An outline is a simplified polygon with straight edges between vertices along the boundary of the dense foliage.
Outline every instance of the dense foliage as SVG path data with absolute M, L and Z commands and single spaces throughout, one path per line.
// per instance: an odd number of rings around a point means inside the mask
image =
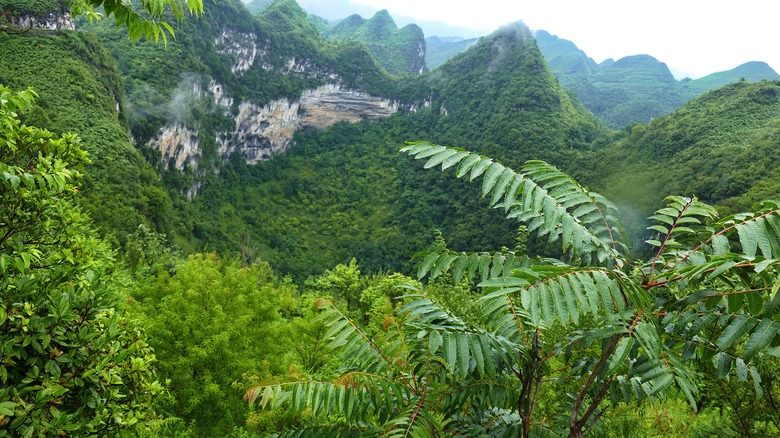
M 675 192 L 694 195 L 707 202 L 717 205 L 725 214 L 749 208 L 759 200 L 775 197 L 780 189 L 776 183 L 778 129 L 780 104 L 780 81 L 765 81 L 754 83 L 741 81 L 703 95 L 666 117 L 660 118 L 647 125 L 637 125 L 620 132 L 590 165 L 596 175 L 603 175 L 595 185 L 605 188 L 612 198 L 635 216 L 647 216 L 662 199 L 662 193 Z
M 408 139 L 430 138 L 440 141 L 483 143 L 485 150 L 516 160 L 530 158 L 533 154 L 562 165 L 575 160 L 599 133 L 600 126 L 563 93 L 545 66 L 526 28 L 510 28 L 496 34 L 475 51 L 464 54 L 436 75 L 420 77 L 415 87 L 434 97 L 431 106 L 374 123 L 338 124 L 328 131 L 301 134 L 286 155 L 250 167 L 236 159 L 230 161 L 218 177 L 207 182 L 188 208 L 187 216 L 193 219 L 193 238 L 220 250 L 237 250 L 243 238 L 258 247 L 260 256 L 285 273 L 312 275 L 336 263 L 345 263 L 354 257 L 370 272 L 411 269 L 408 248 L 421 248 L 429 241 L 434 229 L 441 229 L 456 248 L 487 248 L 513 245 L 514 233 L 511 226 L 501 225 L 495 213 L 479 211 L 477 198 L 465 195 L 465 189 L 437 176 L 419 172 L 396 155 L 397 145 Z M 489 59 L 502 49 L 512 53 L 491 67 Z M 462 193 L 466 203 L 443 195 Z M 472 231 L 481 223 L 493 223 L 481 232 Z M 498 148 L 498 139 L 507 141 L 506 147 Z M 418 178 L 425 178 L 425 184 L 417 184 Z
M 237 0 L 206 2 L 201 19 L 178 21 L 170 11 L 152 18 L 176 26 L 176 38 L 165 45 L 131 40 L 111 22 L 79 22 L 81 32 L 0 32 L 0 81 L 19 89 L 35 86 L 39 104 L 0 128 L 0 284 L 2 288 L 0 434 L 185 436 L 245 436 L 295 430 L 357 434 L 368 431 L 458 433 L 589 431 L 597 436 L 777 435 L 777 205 L 753 203 L 777 196 L 778 82 L 736 83 L 710 93 L 649 124 L 608 132 L 556 79 L 528 29 L 518 23 L 487 36 L 431 73 L 405 78 L 388 75 L 361 41 L 327 41 L 327 24 L 306 14 L 293 0 L 257 1 L 255 17 Z M 267 161 L 248 166 L 241 155 L 219 156 L 217 133 L 234 130 L 241 103 L 264 104 L 330 83 L 393 100 L 401 110 L 388 119 L 299 132 L 290 150 Z M 172 124 L 198 132 L 198 168 L 168 169 L 147 141 Z M 468 146 L 505 164 L 457 149 L 415 143 L 407 151 L 481 181 L 475 187 L 422 168 L 397 153 L 398 144 L 417 139 Z M 608 75 L 610 82 L 640 78 L 644 88 L 668 76 L 652 59 L 630 59 Z M 617 227 L 617 208 L 553 167 L 530 159 L 544 159 L 612 198 L 620 207 L 628 238 Z M 28 108 L 31 94 L 2 92 L 0 103 Z M 248 406 L 240 397 L 252 387 L 262 406 Z M 631 97 L 615 91 L 612 102 L 632 108 Z M 212 82 L 220 85 L 225 105 L 209 94 Z M 589 62 L 573 56 L 566 61 L 573 72 Z M 527 227 L 502 219 L 504 212 L 505 205 Z M 11 142 L 35 138 L 19 155 Z M 417 266 L 424 284 L 405 277 Z M 46 1 L 12 2 L 30 8 Z M 684 195 L 663 201 L 663 192 Z
M 64 32 L 53 34 L 34 34 L 12 35 L 0 32 L 0 59 L 13 61 L 0 63 L 0 81 L 15 89 L 33 87 L 39 95 L 36 108 L 24 115 L 25 122 L 58 133 L 74 132 L 81 137 L 85 150 L 90 153 L 91 163 L 86 165 L 87 171 L 82 181 L 82 192 L 76 199 L 105 234 L 112 233 L 121 241 L 140 224 L 144 223 L 161 232 L 167 232 L 174 219 L 170 199 L 152 168 L 132 145 L 121 119 L 124 113 L 121 80 L 111 55 L 103 49 L 95 36 L 84 32 Z
M 651 217 L 659 238 L 647 242 L 656 251 L 648 261 L 633 259 L 614 204 L 542 161 L 527 162 L 519 172 L 468 151 L 423 143 L 408 146 L 402 150 L 427 161 L 425 167 L 457 168 L 457 177 L 482 178 L 482 195 L 536 234 L 561 247 L 563 258 L 529 259 L 523 252 L 458 253 L 440 247 L 425 255 L 418 276 L 450 276 L 455 285 L 476 275 L 482 277 L 478 287 L 483 290 L 469 313 L 464 306 L 448 306 L 413 285 L 396 317 L 383 336 L 373 336 L 330 303 L 324 315 L 332 348 L 343 348 L 345 363 L 335 381 L 315 381 L 259 386 L 247 393 L 251 403 L 259 399 L 262 407 L 285 407 L 303 420 L 300 428 L 288 432 L 290 436 L 327 434 L 336 435 L 433 436 L 466 434 L 484 436 L 533 436 L 556 433 L 578 438 L 593 428 L 605 413 L 608 395 L 612 406 L 675 393 L 682 394 L 695 407 L 698 379 L 693 368 L 712 363 L 716 379 L 752 380 L 757 400 L 763 396 L 759 368 L 764 358 L 778 357 L 780 297 L 775 283 L 780 270 L 780 203 L 766 201 L 754 211 L 718 219 L 715 209 L 692 198 L 668 197 L 668 205 Z M 571 398 L 564 403 L 554 394 L 561 387 Z
M 42 16 L 51 13 L 59 13 L 68 10 L 69 0 L 0 0 L 0 11 L 4 12 L 4 18 L 9 18 L 5 16 L 6 11 L 13 16 L 29 15 L 36 16 Z
M 425 69 L 424 55 L 425 51 L 425 39 L 422 31 L 417 25 L 411 24 L 399 29 L 392 18 L 386 10 L 378 11 L 369 21 L 357 15 L 349 16 L 324 32 L 325 36 L 334 41 L 353 40 L 363 43 L 381 66 L 390 73 L 396 75 L 420 75 Z
M 235 381 L 285 373 L 290 362 L 282 359 L 286 353 L 279 331 L 283 330 L 278 312 L 282 290 L 274 279 L 269 265 L 260 263 L 248 266 L 219 259 L 215 254 L 192 256 L 175 266 L 173 274 L 163 269 L 141 282 L 133 297 L 149 328 L 148 333 L 159 363 L 158 369 L 175 398 L 172 413 L 190 423 L 195 436 L 226 436 L 246 423 L 249 408 L 241 400 L 244 389 Z
M 153 374 L 154 355 L 141 328 L 114 308 L 121 297 L 111 250 L 95 234 L 86 215 L 75 206 L 73 199 L 77 189 L 78 167 L 87 160 L 75 135 L 58 136 L 50 132 L 21 124 L 16 112 L 30 109 L 34 93 L 27 91 L 16 94 L 0 85 L 0 382 L 0 423 L 2 436 L 42 436 L 104 434 L 150 419 L 152 399 L 163 390 Z

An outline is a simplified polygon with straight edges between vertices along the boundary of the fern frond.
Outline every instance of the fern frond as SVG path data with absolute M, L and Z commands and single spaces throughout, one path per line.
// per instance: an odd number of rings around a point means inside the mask
M 528 229 L 541 237 L 547 237 L 550 242 L 560 242 L 564 251 L 582 259 L 582 264 L 590 264 L 594 257 L 601 262 L 612 260 L 620 263 L 620 254 L 626 255 L 628 251 L 624 232 L 617 222 L 618 208 L 599 195 L 590 192 L 568 176 L 549 164 L 539 161 L 529 161 L 519 173 L 492 160 L 464 150 L 425 143 L 415 143 L 400 149 L 418 159 L 429 158 L 425 166 L 432 167 L 441 163 L 443 170 L 458 164 L 456 175 L 459 179 L 468 175 L 470 181 L 482 176 L 482 196 L 490 198 L 490 205 L 504 208 L 508 218 L 513 218 L 528 225 Z
M 259 386 L 250 389 L 243 397 L 251 404 L 258 402 L 261 408 L 287 408 L 292 416 L 297 416 L 306 413 L 317 418 L 337 418 L 350 425 L 360 426 L 362 419 L 372 416 L 386 419 L 392 417 L 397 410 L 408 404 L 413 395 L 409 387 L 392 379 L 382 376 L 365 373 L 348 373 L 335 382 L 321 382 L 315 381 Z
M 721 229 L 720 234 L 731 229 L 736 230 L 742 252 L 745 256 L 754 257 L 759 253 L 767 259 L 780 259 L 780 212 L 780 204 L 769 201 L 764 201 L 756 212 L 742 213 L 729 217 L 715 225 Z
M 578 324 L 581 314 L 591 314 L 595 316 L 605 316 L 612 320 L 621 318 L 621 314 L 638 303 L 646 305 L 648 300 L 640 288 L 628 288 L 629 283 L 616 280 L 614 271 L 598 268 L 581 268 L 538 265 L 512 271 L 511 276 L 483 281 L 479 286 L 485 289 L 486 294 L 481 299 L 485 308 L 492 309 L 499 304 L 494 301 L 498 297 L 518 293 L 523 308 L 530 318 L 530 322 L 534 327 L 551 326 L 556 320 L 565 326 L 571 324 Z
M 649 219 L 656 222 L 647 229 L 657 232 L 660 238 L 645 241 L 650 245 L 658 248 L 653 260 L 650 264 L 649 275 L 653 274 L 657 264 L 667 264 L 663 257 L 666 252 L 670 260 L 674 260 L 678 250 L 687 242 L 696 241 L 702 234 L 706 234 L 708 230 L 706 223 L 717 218 L 717 212 L 713 207 L 703 203 L 694 198 L 689 198 L 677 196 L 671 196 L 664 199 L 669 202 L 666 207 L 658 210 Z
M 350 360 L 372 370 L 382 368 L 392 364 L 393 360 L 385 355 L 382 349 L 358 327 L 356 323 L 342 312 L 330 301 L 322 299 L 317 304 L 324 309 L 319 317 L 327 328 L 325 339 L 329 341 L 328 349 L 348 351 Z
M 382 425 L 383 431 L 381 437 L 397 437 L 401 438 L 410 437 L 434 438 L 442 435 L 444 428 L 449 421 L 442 416 L 435 415 L 436 409 L 432 406 L 434 401 L 429 399 L 427 388 L 426 388 L 402 410 L 393 418 Z
M 673 349 L 661 343 L 657 331 L 657 327 L 653 323 L 642 321 L 634 329 L 633 338 L 625 338 L 620 342 L 625 342 L 626 348 L 633 350 L 626 356 L 632 356 L 627 374 L 618 375 L 610 389 L 613 403 L 621 399 L 625 402 L 638 401 L 663 395 L 669 387 L 675 386 L 684 394 L 695 410 L 696 403 L 693 395 L 696 391 L 696 381 L 694 373 L 689 369 Z M 624 352 L 616 350 L 613 356 L 613 360 L 617 360 Z
M 451 271 L 453 275 L 453 280 L 456 284 L 465 278 L 472 279 L 476 274 L 483 280 L 501 275 L 506 275 L 523 264 L 524 255 L 513 251 L 489 252 L 456 252 L 447 250 L 442 252 L 431 251 L 418 253 L 416 257 L 423 257 L 423 261 L 418 269 L 418 279 L 422 279 L 427 275 L 432 279 Z
M 469 325 L 449 312 L 437 303 L 422 295 L 406 296 L 412 300 L 399 310 L 407 318 L 406 325 L 411 329 L 408 342 L 413 343 L 423 343 L 420 348 L 412 348 L 417 354 L 436 359 L 445 366 L 448 372 L 454 377 L 463 379 L 472 374 L 477 380 L 486 376 L 492 376 L 511 368 L 519 361 L 527 360 L 528 354 L 524 345 L 489 331 Z

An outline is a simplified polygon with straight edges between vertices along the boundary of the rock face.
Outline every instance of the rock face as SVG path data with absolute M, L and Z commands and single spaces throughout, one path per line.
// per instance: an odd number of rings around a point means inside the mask
M 285 151 L 291 144 L 294 133 L 300 129 L 310 127 L 325 129 L 340 121 L 356 122 L 367 119 L 372 120 L 390 116 L 399 110 L 399 103 L 390 100 L 372 96 L 367 93 L 342 87 L 335 84 L 328 84 L 315 89 L 305 90 L 300 99 L 292 102 L 286 99 L 275 100 L 262 107 L 244 102 L 239 107 L 239 114 L 235 117 L 236 127 L 234 133 L 223 133 L 218 136 L 219 152 L 223 160 L 237 150 L 248 163 L 252 163 L 269 158 L 273 155 Z
M 298 114 L 300 107 L 300 102 L 291 102 L 286 99 L 280 99 L 271 102 L 267 105 L 262 107 L 244 102 L 239 107 L 239 114 L 235 117 L 236 127 L 234 133 L 225 133 L 219 136 L 221 140 L 219 150 L 221 158 L 225 159 L 235 151 L 239 151 L 244 159 L 249 163 L 254 163 L 260 160 L 267 159 L 277 153 L 284 151 L 288 146 L 299 124 Z
M 198 144 L 198 135 L 197 131 L 192 130 L 181 124 L 177 123 L 176 124 L 165 126 L 158 131 L 158 135 L 146 145 L 159 150 L 161 154 L 161 158 L 166 167 L 174 168 L 182 172 L 188 164 L 193 168 L 197 168 L 200 152 Z
M 221 34 L 215 41 L 215 45 L 218 53 L 227 54 L 233 57 L 235 61 L 230 70 L 235 74 L 239 76 L 248 70 L 253 64 L 258 55 L 257 36 L 251 33 L 242 33 L 226 27 L 223 27 Z
M 291 56 L 287 58 L 271 57 L 271 41 L 251 32 L 241 31 L 225 25 L 218 25 L 219 33 L 214 34 L 214 45 L 216 52 L 231 57 L 230 71 L 239 79 L 251 68 L 258 68 L 273 75 L 289 76 L 299 79 L 311 79 L 310 83 L 322 85 L 302 90 L 298 99 L 280 98 L 261 105 L 248 100 L 239 100 L 226 86 L 211 78 L 185 78 L 172 95 L 168 110 L 171 115 L 168 124 L 162 127 L 146 146 L 160 151 L 161 160 L 167 168 L 182 171 L 189 167 L 201 175 L 209 170 L 219 172 L 217 162 L 212 169 L 197 169 L 206 157 L 199 142 L 210 144 L 212 139 L 216 144 L 217 159 L 224 161 L 237 152 L 247 163 L 253 164 L 289 149 L 296 131 L 309 128 L 325 129 L 340 121 L 355 122 L 387 117 L 399 111 L 400 106 L 397 101 L 371 95 L 361 90 L 345 86 L 342 78 L 328 67 L 306 56 Z M 207 138 L 197 128 L 198 122 L 190 119 L 185 108 L 195 102 L 203 103 L 200 108 L 215 109 L 234 121 L 234 128 L 206 134 L 215 137 Z M 415 55 L 422 60 L 424 53 L 424 39 L 415 47 Z M 425 68 L 421 61 L 414 71 L 419 72 Z M 208 158 L 213 159 L 209 149 Z
M 336 84 L 327 84 L 314 89 L 305 90 L 300 99 L 292 101 L 285 98 L 274 100 L 263 106 L 245 102 L 238 104 L 238 113 L 232 116 L 235 122 L 235 130 L 227 132 L 218 132 L 216 136 L 217 149 L 220 159 L 224 160 L 237 151 L 246 162 L 252 164 L 283 152 L 290 147 L 295 132 L 304 128 L 325 129 L 341 121 L 354 122 L 379 119 L 395 114 L 400 108 L 398 102 L 374 96 L 364 92 L 343 87 Z M 196 170 L 201 155 L 198 131 L 181 123 L 176 122 L 163 127 L 146 146 L 160 151 L 162 160 L 167 168 L 182 170 L 189 166 Z M 199 98 L 210 98 L 227 113 L 234 100 L 225 95 L 223 86 L 212 79 L 205 93 L 196 85 L 191 92 Z
M 75 22 L 68 11 L 57 13 L 53 12 L 38 16 L 32 15 L 22 15 L 16 16 L 10 15 L 10 22 L 12 26 L 20 29 L 43 30 L 48 30 L 52 31 L 61 30 L 76 30 Z
M 341 121 L 357 122 L 365 119 L 372 120 L 387 117 L 397 112 L 399 108 L 399 103 L 390 100 L 374 97 L 364 92 L 346 89 L 334 84 L 329 84 L 313 90 L 306 90 L 299 101 L 303 113 L 300 118 L 300 125 L 305 126 L 311 126 L 323 129 Z

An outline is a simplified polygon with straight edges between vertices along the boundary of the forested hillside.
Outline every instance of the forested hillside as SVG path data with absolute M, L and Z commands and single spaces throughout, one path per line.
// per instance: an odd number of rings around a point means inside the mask
M 474 230 L 484 219 L 482 214 L 473 214 L 475 204 L 462 206 L 456 199 L 438 200 L 434 209 L 425 201 L 441 191 L 463 192 L 464 186 L 442 182 L 433 175 L 421 174 L 398 156 L 397 147 L 407 141 L 425 138 L 451 144 L 471 145 L 517 164 L 537 155 L 563 165 L 578 156 L 599 133 L 599 124 L 570 101 L 548 72 L 527 28 L 516 25 L 499 31 L 434 74 L 420 78 L 411 87 L 427 99 L 419 107 L 381 122 L 337 125 L 325 133 L 306 133 L 284 156 L 252 167 L 233 159 L 219 178 L 204 186 L 202 195 L 192 200 L 192 216 L 197 218 L 193 236 L 216 248 L 236 250 L 242 236 L 259 248 L 258 256 L 275 264 L 284 272 L 308 275 L 355 256 L 369 271 L 410 269 L 409 247 L 424 248 L 432 238 L 434 229 L 441 229 L 455 247 L 496 247 L 513 245 L 513 228 Z M 429 182 L 418 185 L 414 178 L 424 178 Z
M 552 71 L 565 87 L 573 91 L 582 103 L 609 126 L 618 129 L 632 123 L 647 123 L 659 116 L 667 114 L 703 93 L 742 79 L 750 81 L 759 81 L 763 79 L 780 79 L 779 75 L 763 62 L 746 63 L 731 70 L 717 73 L 693 80 L 687 78 L 681 81 L 676 80 L 666 65 L 649 55 L 637 55 L 622 58 L 616 61 L 609 59 L 598 64 L 590 58 L 573 43 L 541 30 L 534 33 L 540 48 Z
M 630 208 L 639 210 L 639 216 L 646 216 L 658 205 L 665 193 L 682 193 L 722 207 L 724 214 L 745 209 L 760 200 L 777 196 L 780 190 L 777 184 L 778 142 L 778 128 L 780 124 L 780 81 L 763 81 L 755 83 L 740 81 L 703 95 L 667 116 L 657 119 L 646 125 L 638 125 L 614 135 L 610 145 L 599 153 L 600 170 L 594 173 L 604 177 L 598 184 L 616 200 L 628 203 Z
M 378 63 L 390 73 L 397 75 L 419 75 L 425 71 L 425 39 L 422 31 L 418 26 L 411 24 L 399 29 L 390 15 L 385 9 L 366 20 L 356 14 L 345 18 L 329 29 L 323 29 L 326 37 L 332 41 L 355 40 L 361 42 L 367 47 Z
M 121 77 L 114 60 L 94 34 L 81 32 L 36 33 L 28 32 L 19 34 L 0 32 L 0 82 L 16 90 L 33 87 L 39 95 L 37 108 L 25 116 L 25 123 L 46 128 L 57 133 L 73 132 L 79 134 L 85 149 L 90 153 L 91 164 L 87 165 L 79 202 L 106 235 L 115 235 L 121 242 L 142 223 L 159 232 L 170 232 L 175 221 L 170 198 L 153 169 L 131 142 L 127 132 L 127 116 L 121 83 Z
M 760 62 L 725 73 L 693 81 L 675 81 L 664 64 L 646 55 L 597 64 L 570 42 L 533 33 L 519 21 L 471 42 L 430 72 L 423 69 L 424 37 L 414 25 L 399 30 L 386 10 L 366 21 L 355 15 L 332 27 L 308 13 L 293 0 L 253 1 L 248 8 L 239 0 L 187 4 L 197 13 L 178 21 L 171 12 L 175 0 L 154 3 L 174 33 L 152 21 L 168 42 L 128 38 L 134 31 L 113 16 L 91 23 L 81 14 L 73 23 L 62 1 L 0 2 L 0 326 L 0 436 L 573 436 L 773 436 L 780 433 L 778 362 L 780 355 L 780 178 L 780 81 L 759 80 L 772 70 Z M 17 20 L 23 16 L 47 17 L 43 24 Z M 652 122 L 632 123 L 657 110 Z

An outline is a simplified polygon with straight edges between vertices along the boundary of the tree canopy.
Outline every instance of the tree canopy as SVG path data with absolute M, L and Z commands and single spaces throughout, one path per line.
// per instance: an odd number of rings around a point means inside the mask
M 68 0 L 73 15 L 86 14 L 90 20 L 101 17 L 96 8 L 102 7 L 107 17 L 113 17 L 117 27 L 126 27 L 130 38 L 135 41 L 143 37 L 149 40 L 157 41 L 161 38 L 167 41 L 166 32 L 171 36 L 175 36 L 174 30 L 164 19 L 165 13 L 170 13 L 177 19 L 182 19 L 186 11 L 197 16 L 203 12 L 203 0 L 140 0 L 140 9 L 135 9 L 131 3 L 120 0 Z
M 74 205 L 73 198 L 77 190 L 78 167 L 88 160 L 75 135 L 57 136 L 47 131 L 21 124 L 17 113 L 31 108 L 36 94 L 30 90 L 15 93 L 0 85 L 0 271 L 0 424 L 13 435 L 29 437 L 76 434 L 104 434 L 139 423 L 153 417 L 152 400 L 163 390 L 153 371 L 154 355 L 140 326 L 124 317 L 115 307 L 120 296 L 112 252 L 91 228 L 89 218 Z
M 757 399 L 762 395 L 760 368 L 765 357 L 778 356 L 780 247 L 780 203 L 765 200 L 752 211 L 719 218 L 714 208 L 693 198 L 672 196 L 650 219 L 652 236 L 646 243 L 654 249 L 648 261 L 634 258 L 619 219 L 619 210 L 609 201 L 543 161 L 529 161 L 517 172 L 491 159 L 459 149 L 424 143 L 409 145 L 403 151 L 426 161 L 425 167 L 456 168 L 457 177 L 482 180 L 482 195 L 531 233 L 559 246 L 559 258 L 530 258 L 519 250 L 484 253 L 453 252 L 441 246 L 422 256 L 419 278 L 448 278 L 455 286 L 476 276 L 480 292 L 474 313 L 446 305 L 425 290 L 410 285 L 395 323 L 385 325 L 393 341 L 386 342 L 368 335 L 355 321 L 331 303 L 324 302 L 324 315 L 332 348 L 343 350 L 345 363 L 337 380 L 258 386 L 247 393 L 250 402 L 259 400 L 261 406 L 286 407 L 303 422 L 291 435 L 328 433 L 344 437 L 361 433 L 407 436 L 476 435 L 525 437 L 561 432 L 577 438 L 593 428 L 610 406 L 642 401 L 676 393 L 683 395 L 693 407 L 697 407 L 697 368 L 719 379 L 752 380 Z M 568 401 L 552 405 L 541 400 L 563 390 L 571 395 Z

